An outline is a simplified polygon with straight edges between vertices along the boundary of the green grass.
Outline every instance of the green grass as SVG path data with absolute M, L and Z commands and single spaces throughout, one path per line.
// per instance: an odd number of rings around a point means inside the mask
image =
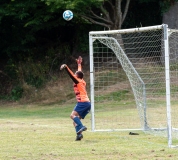
M 75 131 L 72 125 L 72 122 L 69 116 L 73 108 L 73 104 L 69 105 L 53 105 L 49 106 L 45 105 L 25 105 L 3 106 L 0 107 L 0 140 L 1 144 L 0 151 L 0 159 L 3 160 L 65 160 L 77 160 L 100 159 L 104 160 L 113 159 L 119 160 L 123 159 L 134 160 L 148 160 L 152 159 L 157 160 L 178 159 L 177 149 L 172 149 L 167 147 L 167 139 L 160 137 L 142 133 L 144 132 L 138 131 L 139 135 L 129 135 L 128 132 L 90 132 L 90 116 L 89 114 L 83 122 L 89 129 L 84 134 L 84 139 L 81 141 L 75 141 Z
M 112 92 L 108 94 L 99 96 L 97 97 L 95 97 L 95 102 L 109 101 L 113 100 L 114 101 L 118 101 L 116 102 L 126 99 L 128 99 L 128 95 L 129 91 L 127 90 L 122 90 L 120 91 Z

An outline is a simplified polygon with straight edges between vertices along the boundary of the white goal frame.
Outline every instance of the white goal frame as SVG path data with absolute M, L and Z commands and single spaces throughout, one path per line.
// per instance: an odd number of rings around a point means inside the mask
M 102 31 L 93 31 L 89 32 L 89 41 L 90 61 L 90 88 L 91 108 L 91 130 L 93 131 L 97 131 L 95 128 L 95 103 L 94 74 L 95 70 L 94 69 L 93 47 L 93 42 L 94 44 L 95 40 L 102 39 L 111 39 L 117 43 L 117 46 L 120 47 L 121 53 L 123 52 L 121 47 L 120 46 L 120 45 L 116 39 L 112 37 L 106 37 L 105 34 L 112 35 L 119 33 L 122 34 L 122 33 L 126 33 L 141 32 L 151 30 L 163 29 L 164 35 L 164 47 L 165 61 L 164 59 L 165 65 L 165 70 L 166 96 L 167 124 L 167 129 L 166 127 L 167 132 L 168 144 L 169 147 L 174 147 L 172 144 L 172 133 L 171 114 L 171 109 L 170 90 L 170 72 L 169 59 L 170 61 L 169 52 L 169 36 L 171 32 L 166 24 L 155 26 L 137 28 L 131 29 L 114 30 Z M 145 89 L 143 89 L 143 92 L 144 110 L 143 123 L 144 128 L 135 128 L 135 130 L 142 130 L 144 131 L 149 130 L 149 126 L 147 126 L 146 109 L 146 93 Z M 137 76 L 144 88 L 146 86 L 145 85 L 142 79 L 132 65 L 128 58 L 129 67 Z M 96 36 L 96 35 L 100 35 L 101 36 Z M 127 55 L 125 58 L 127 59 Z

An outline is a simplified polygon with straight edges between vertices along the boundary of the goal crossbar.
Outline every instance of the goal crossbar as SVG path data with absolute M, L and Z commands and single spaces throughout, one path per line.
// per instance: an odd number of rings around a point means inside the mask
M 116 34 L 121 33 L 119 34 L 126 33 L 141 32 L 145 31 L 152 30 L 162 29 L 164 25 L 158 25 L 154 26 L 146 27 L 137 28 L 129 29 L 115 30 L 101 31 L 93 31 L 89 32 L 89 35 L 93 35 L 100 34 L 100 35 L 105 34 Z

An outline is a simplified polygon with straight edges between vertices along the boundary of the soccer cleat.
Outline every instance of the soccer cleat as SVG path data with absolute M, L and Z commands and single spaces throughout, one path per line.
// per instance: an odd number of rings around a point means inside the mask
M 83 137 L 83 135 L 82 134 L 78 134 L 76 137 L 76 141 L 80 141 Z
M 77 134 L 81 134 L 82 132 L 87 130 L 87 127 L 83 126 L 77 133 Z

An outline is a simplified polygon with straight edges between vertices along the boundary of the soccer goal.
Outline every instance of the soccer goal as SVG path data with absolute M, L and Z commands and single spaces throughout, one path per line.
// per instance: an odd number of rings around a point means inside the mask
M 168 137 L 168 146 L 171 147 L 178 145 L 178 30 L 171 30 L 164 23 L 163 25 L 120 30 L 100 31 L 93 31 L 89 33 L 90 59 L 90 89 L 92 109 L 91 108 L 92 131 L 113 131 L 117 130 L 122 131 L 126 131 L 141 130 L 145 132 Z

